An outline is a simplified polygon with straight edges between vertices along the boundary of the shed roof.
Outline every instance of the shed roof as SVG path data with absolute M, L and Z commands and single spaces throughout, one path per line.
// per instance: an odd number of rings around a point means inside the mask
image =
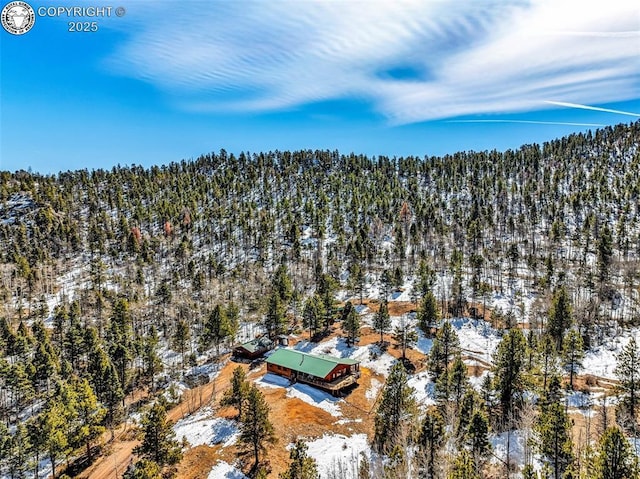
M 326 377 L 337 365 L 354 365 L 360 362 L 349 358 L 338 358 L 326 355 L 312 355 L 291 349 L 283 348 L 277 350 L 267 358 L 266 362 L 272 364 L 288 368 L 295 371 L 322 378 Z
M 257 338 L 245 343 L 240 346 L 249 352 L 253 353 L 257 351 L 271 348 L 273 346 L 273 342 L 269 338 L 265 337 L 260 337 L 262 338 Z

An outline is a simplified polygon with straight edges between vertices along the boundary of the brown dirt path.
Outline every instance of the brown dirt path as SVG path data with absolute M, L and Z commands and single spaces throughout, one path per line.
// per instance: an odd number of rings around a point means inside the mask
M 128 466 L 134 460 L 133 449 L 141 442 L 137 440 L 119 440 L 117 437 L 112 444 L 108 455 L 104 456 L 99 459 L 86 470 L 77 477 L 79 478 L 102 479 L 113 479 L 122 477 Z
M 107 446 L 109 452 L 97 460 L 77 477 L 81 479 L 120 479 L 128 466 L 134 460 L 133 449 L 141 442 L 130 439 L 130 434 L 119 431 L 114 440 Z M 184 392 L 182 402 L 168 411 L 167 417 L 171 422 L 176 422 L 187 415 L 193 413 L 201 407 L 215 400 L 218 392 L 223 391 L 229 387 L 232 373 L 237 364 L 228 361 L 216 379 L 207 384 Z

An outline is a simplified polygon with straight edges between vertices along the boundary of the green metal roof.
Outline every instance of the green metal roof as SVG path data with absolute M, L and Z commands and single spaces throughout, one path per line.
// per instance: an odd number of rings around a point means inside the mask
M 266 362 L 318 377 L 323 378 L 327 376 L 337 365 L 354 365 L 360 362 L 349 358 L 338 358 L 326 355 L 312 355 L 304 353 L 291 349 L 282 348 L 277 350 L 267 358 Z
M 262 338 L 257 338 L 245 343 L 240 346 L 248 351 L 248 352 L 253 353 L 259 350 L 267 349 L 273 347 L 273 342 L 266 337 L 260 337 Z

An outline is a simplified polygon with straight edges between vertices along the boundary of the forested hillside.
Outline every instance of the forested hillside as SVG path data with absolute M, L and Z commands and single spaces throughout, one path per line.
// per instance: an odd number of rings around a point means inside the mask
M 502 478 L 508 468 L 515 477 L 638 478 L 637 462 L 627 439 L 640 436 L 640 351 L 634 340 L 640 321 L 640 121 L 503 152 L 464 152 L 442 157 L 372 157 L 328 151 L 217 153 L 162 166 L 70 171 L 48 177 L 27 171 L 0 172 L 0 456 L 4 476 L 80 474 L 97 456 L 109 454 L 107 445 L 142 402 L 141 442 L 127 477 L 155 477 L 180 472 L 181 447 L 170 440 L 165 416 L 189 378 L 212 375 L 226 364 L 232 344 L 262 333 L 323 341 L 337 319 L 348 348 L 373 333 L 382 351 L 400 342 L 401 354 L 415 346 L 414 333 L 433 346 L 390 367 L 370 420 L 370 454 L 357 466 L 359 477 Z M 596 386 L 605 388 L 597 398 L 604 418 L 583 437 L 576 437 L 576 421 L 566 410 L 575 390 L 593 393 Z M 462 346 L 453 321 L 468 318 L 500 337 L 492 351 L 474 351 Z M 495 440 L 507 433 L 528 443 L 520 458 L 500 457 Z M 432 402 L 417 405 L 406 382 L 419 373 L 428 374 Z M 310 475 L 282 477 L 314 477 L 302 443 L 296 443 L 290 458 Z M 261 390 L 247 384 L 242 397 L 261 414 Z M 263 475 L 258 454 L 245 460 L 245 474 Z M 166 444 L 149 443 L 150 429 L 168 432 Z M 608 352 L 617 364 L 602 363 Z M 246 416 L 239 442 L 246 440 Z

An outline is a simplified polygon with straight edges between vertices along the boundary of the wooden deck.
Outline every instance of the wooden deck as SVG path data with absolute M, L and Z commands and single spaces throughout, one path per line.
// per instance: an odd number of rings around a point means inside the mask
M 317 379 L 311 376 L 298 374 L 296 381 L 314 386 L 334 393 L 346 388 L 356 383 L 361 373 L 357 371 L 329 382 Z

